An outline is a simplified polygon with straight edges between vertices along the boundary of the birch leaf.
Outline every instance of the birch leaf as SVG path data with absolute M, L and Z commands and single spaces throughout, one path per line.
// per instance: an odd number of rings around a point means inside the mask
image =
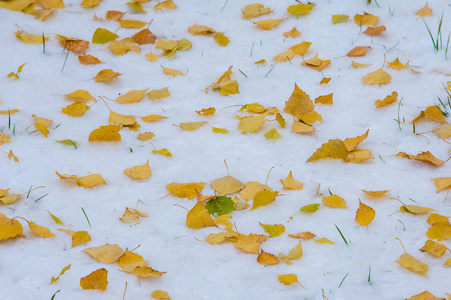
M 291 170 L 290 172 L 286 179 L 282 180 L 280 180 L 283 185 L 284 189 L 295 190 L 299 190 L 303 189 L 303 183 L 300 182 L 295 180 L 292 175 L 292 174 Z
M 439 178 L 434 178 L 432 179 L 437 188 L 437 193 L 444 189 L 450 189 L 451 187 L 451 177 L 437 177 Z
M 151 171 L 149 165 L 149 160 L 147 160 L 147 162 L 145 164 L 136 166 L 133 167 L 125 170 L 124 173 L 126 175 L 134 179 L 146 179 L 150 177 L 151 175 Z
M 259 3 L 254 3 L 252 4 L 246 5 L 242 11 L 242 19 L 249 19 L 272 12 L 272 10 L 268 7 L 264 7 L 264 5 Z
M 342 140 L 338 139 L 334 139 L 330 140 L 319 148 L 316 151 L 306 162 L 310 162 L 322 159 L 330 158 L 337 159 L 341 159 L 345 160 L 346 159 L 348 155 L 348 151 L 346 146 Z
M 97 247 L 92 247 L 84 249 L 83 251 L 87 253 L 96 260 L 103 263 L 110 264 L 116 262 L 125 252 L 122 248 L 117 245 L 115 245 L 105 244 L 105 245 Z
M 381 85 L 390 83 L 391 79 L 391 78 L 390 74 L 385 71 L 381 69 L 379 69 L 375 71 L 368 74 L 363 77 L 362 78 L 362 82 L 367 85 L 372 85 L 377 84 Z
M 258 255 L 257 260 L 258 263 L 264 265 L 275 265 L 279 263 L 279 262 L 278 258 L 274 255 L 269 253 L 262 250 L 260 254 Z
M 429 266 L 419 261 L 414 257 L 406 253 L 402 254 L 397 261 L 402 266 L 407 269 L 416 273 L 426 275 L 427 277 L 427 272 L 429 268 Z
M 108 283 L 107 276 L 108 272 L 106 269 L 102 268 L 95 271 L 84 277 L 80 279 L 80 285 L 82 289 L 87 290 L 93 289 L 102 290 L 102 291 L 106 290 Z
M 121 136 L 119 133 L 121 126 L 119 125 L 103 125 L 105 126 L 100 126 L 99 128 L 92 131 L 89 136 L 89 141 L 121 141 Z
M 94 80 L 97 82 L 109 82 L 109 81 L 122 75 L 123 74 L 115 72 L 111 69 L 103 69 L 105 70 L 101 70 L 95 77 Z
M 189 183 L 171 183 L 166 186 L 167 189 L 174 195 L 180 198 L 185 198 L 192 199 L 198 196 L 196 195 L 201 192 L 205 184 L 204 182 L 191 182 Z
M 357 223 L 362 226 L 367 226 L 371 223 L 375 216 L 375 210 L 369 206 L 359 201 L 359 207 L 357 211 L 356 210 L 356 215 L 355 219 L 356 223 Z
M 262 29 L 265 30 L 270 30 L 279 24 L 283 19 L 265 19 L 267 20 L 263 20 L 252 22 L 257 25 Z
M 216 225 L 213 221 L 209 212 L 204 206 L 202 203 L 196 203 L 194 207 L 188 212 L 186 219 L 186 225 L 188 228 L 195 229 L 200 229 L 204 227 L 216 226 Z
M 0 241 L 20 236 L 23 231 L 23 228 L 21 224 L 15 219 L 10 219 L 0 212 Z

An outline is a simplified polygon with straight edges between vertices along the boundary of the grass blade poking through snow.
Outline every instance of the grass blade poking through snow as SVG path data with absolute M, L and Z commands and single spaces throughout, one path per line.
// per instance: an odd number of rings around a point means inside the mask
M 339 228 L 338 227 L 338 226 L 334 224 L 339 233 L 346 244 L 347 246 L 348 244 L 348 243 L 346 239 Z
M 90 227 L 92 228 L 91 224 L 87 215 L 85 211 L 82 207 L 80 207 L 84 214 Z

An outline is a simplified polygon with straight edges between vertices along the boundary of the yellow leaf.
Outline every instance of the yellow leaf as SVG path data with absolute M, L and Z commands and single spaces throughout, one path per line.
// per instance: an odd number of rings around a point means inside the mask
M 20 236 L 23 230 L 23 228 L 21 224 L 15 219 L 10 219 L 0 212 L 0 241 Z
M 120 20 L 118 21 L 122 28 L 127 28 L 140 29 L 144 27 L 148 24 L 147 22 L 132 20 Z
M 277 113 L 276 116 L 276 120 L 282 128 L 285 128 L 286 126 L 286 122 L 282 115 L 279 113 Z
M 61 9 L 65 7 L 65 6 L 62 0 L 40 0 L 39 2 L 41 6 L 45 9 Z
M 11 110 L 0 111 L 0 115 L 12 115 L 21 111 L 17 109 L 13 109 Z
M 104 63 L 95 57 L 91 55 L 84 55 L 82 56 L 78 56 L 79 62 L 84 65 L 93 65 L 102 63 Z
M 292 50 L 288 50 L 276 55 L 273 59 L 274 61 L 279 62 L 290 60 L 292 57 L 293 59 L 294 54 Z
M 55 233 L 54 235 L 48 228 L 38 225 L 31 221 L 28 221 L 28 225 L 31 231 L 41 237 L 46 238 L 50 238 L 55 237 Z
M 0 1 L 0 7 L 3 8 L 14 11 L 22 11 L 28 7 L 36 3 L 36 1 L 34 0 L 20 0 L 16 1 Z
M 151 90 L 151 91 L 147 93 L 147 96 L 150 98 L 148 99 L 154 100 L 152 101 L 159 100 L 165 98 L 170 97 L 170 92 L 168 91 L 168 87 L 164 87 L 166 88 Z
M 170 300 L 169 294 L 165 291 L 161 290 L 156 290 L 152 292 L 151 295 L 154 299 L 166 300 Z
M 392 62 L 388 62 L 388 65 L 393 69 L 400 70 L 404 69 L 408 67 L 408 62 L 405 64 L 400 63 L 399 59 L 397 58 Z
M 2 202 L 4 204 L 9 204 L 13 203 L 19 198 L 20 194 L 12 194 L 10 195 L 0 196 L 0 202 Z
M 265 224 L 260 223 L 260 226 L 271 236 L 275 237 L 279 236 L 285 232 L 285 226 L 281 224 L 277 224 L 273 225 Z
M 445 298 L 440 298 L 436 297 L 428 291 L 423 291 L 425 292 L 412 296 L 411 298 L 405 299 L 408 300 L 445 300 Z
M 389 192 L 389 190 L 377 191 L 372 191 L 362 190 L 365 194 L 371 197 L 380 197 L 384 195 Z
M 113 41 L 109 43 L 108 48 L 114 55 L 119 56 L 123 55 L 131 51 L 131 52 L 140 53 L 140 49 L 139 46 L 134 39 L 130 38 L 126 38 L 118 41 Z
M 152 153 L 157 154 L 163 155 L 165 156 L 172 157 L 172 156 L 171 152 L 167 149 L 165 148 L 163 148 L 159 150 L 153 150 Z
M 121 141 L 121 136 L 119 133 L 121 126 L 119 125 L 103 125 L 105 126 L 100 126 L 99 128 L 92 131 L 89 136 L 89 141 Z
M 118 114 L 113 111 L 110 111 L 109 119 L 109 123 L 112 124 L 117 124 L 125 126 L 131 126 L 135 124 L 136 122 L 135 117 L 133 116 L 129 116 Z
M 269 238 L 271 238 L 269 236 L 253 234 L 248 234 L 250 235 L 240 235 L 235 245 L 235 247 L 241 249 L 246 252 L 250 253 L 259 254 L 260 252 L 260 244 Z
M 71 230 L 67 229 L 59 229 L 57 230 L 63 232 L 72 237 L 73 236 L 75 232 Z
M 62 269 L 62 270 L 58 276 L 56 277 L 51 277 L 51 284 L 52 284 L 57 281 L 59 280 L 60 276 L 62 276 L 66 271 L 70 269 L 71 265 L 70 263 L 69 265 L 68 265 Z
M 137 139 L 140 139 L 142 141 L 147 141 L 151 139 L 155 136 L 155 134 L 151 132 L 144 132 L 146 133 L 139 134 L 137 137 Z
M 116 262 L 125 252 L 122 248 L 117 245 L 115 245 L 105 244 L 105 245 L 97 247 L 92 247 L 84 249 L 83 251 L 87 253 L 96 260 L 103 263 L 110 264 Z
M 86 276 L 80 279 L 80 285 L 82 289 L 86 290 L 95 289 L 102 290 L 102 291 L 106 290 L 108 283 L 107 276 L 108 272 L 106 269 L 102 268 L 97 270 Z
M 243 189 L 244 185 L 243 183 L 236 179 L 231 176 L 228 175 L 214 180 L 211 182 L 211 186 L 215 191 L 221 195 L 226 195 L 235 193 Z
M 439 159 L 434 156 L 428 151 L 426 152 L 421 152 L 420 154 L 416 155 L 409 155 L 403 152 L 399 152 L 396 156 L 402 157 L 419 161 L 433 165 L 438 167 L 442 166 L 445 162 L 445 161 Z
M 192 199 L 196 197 L 197 193 L 201 192 L 205 184 L 204 182 L 191 182 L 189 183 L 171 183 L 166 186 L 167 189 L 174 195 L 180 198 L 185 198 Z
M 295 82 L 295 87 L 288 101 L 285 102 L 285 106 L 284 111 L 298 118 L 303 114 L 313 112 L 315 106 L 308 95 L 304 91 L 298 87 Z
M 327 105 L 332 105 L 333 103 L 333 93 L 331 94 L 320 96 L 319 97 L 315 99 L 315 104 L 319 103 Z
M 268 7 L 264 7 L 264 5 L 259 3 L 255 3 L 247 5 L 242 10 L 242 19 L 249 19 L 265 14 L 272 12 L 272 10 Z
M 197 24 L 190 26 L 188 29 L 188 33 L 192 34 L 193 35 L 211 35 L 215 33 L 216 31 L 212 28 L 202 25 L 198 25 Z
M 241 119 L 238 125 L 238 129 L 243 133 L 250 132 L 256 132 L 265 122 L 265 118 L 267 114 L 263 114 L 261 115 L 245 117 Z
M 216 226 L 216 225 L 213 221 L 208 211 L 204 206 L 202 203 L 196 203 L 194 207 L 188 212 L 186 219 L 186 225 L 188 228 L 195 229 L 199 229 L 205 227 Z
M 332 23 L 335 24 L 345 22 L 349 20 L 349 16 L 344 14 L 339 14 L 341 15 L 332 15 Z
M 134 213 L 131 209 L 127 208 L 126 209 L 122 217 L 120 218 L 119 218 L 123 223 L 128 224 L 135 224 L 140 222 L 140 220 L 139 216 Z
M 303 254 L 302 244 L 300 240 L 299 242 L 295 247 L 290 250 L 288 255 L 285 256 L 284 254 L 280 253 L 278 255 L 281 260 L 287 264 L 292 265 L 292 260 L 297 260 L 301 258 Z
M 346 208 L 346 203 L 344 199 L 343 198 L 336 195 L 331 195 L 329 196 L 323 197 L 322 202 L 326 205 L 330 207 L 337 208 Z
M 195 112 L 200 115 L 207 116 L 215 114 L 216 110 L 214 107 L 208 107 L 210 108 L 205 108 L 198 111 L 196 110 Z
M 172 9 L 176 9 L 177 7 L 177 5 L 172 2 L 174 1 L 170 0 L 166 0 L 166 1 L 161 2 L 155 5 L 155 9 L 160 10 Z
M 398 94 L 395 90 L 391 95 L 386 96 L 383 100 L 377 100 L 375 103 L 376 107 L 378 108 L 382 107 L 387 106 L 397 101 Z
M 265 138 L 272 141 L 275 141 L 281 138 L 281 136 L 275 128 L 272 129 L 265 133 Z
M 142 120 L 146 122 L 151 122 L 158 121 L 162 119 L 163 119 L 167 118 L 160 115 L 156 115 L 152 114 L 153 115 L 147 115 L 149 116 L 142 117 Z
M 368 206 L 360 201 L 359 202 L 359 207 L 356 213 L 356 217 L 355 219 L 356 223 L 357 223 L 362 226 L 367 226 L 371 223 L 375 216 L 375 210 L 369 206 Z
M 283 185 L 284 189 L 295 190 L 299 190 L 303 189 L 303 183 L 297 181 L 293 178 L 291 170 L 290 172 L 286 179 L 280 181 Z
M 358 63 L 353 61 L 351 65 L 356 68 L 365 68 L 369 66 L 370 66 L 370 64 L 366 64 Z
M 304 134 L 314 132 L 315 130 L 316 129 L 312 126 L 305 123 L 301 121 L 293 120 L 292 131 L 296 133 Z
M 430 212 L 435 210 L 431 208 L 414 205 L 403 205 L 400 207 L 400 211 L 415 214 L 422 214 Z
M 379 20 L 379 17 L 373 15 L 365 12 L 364 13 L 363 15 L 357 14 L 354 16 L 354 20 L 356 24 L 360 26 L 364 25 L 371 26 L 376 25 Z
M 354 138 L 346 138 L 343 142 L 346 147 L 348 151 L 350 151 L 354 150 L 357 146 L 359 144 L 364 140 L 367 138 L 369 131 L 369 129 L 368 129 L 365 134 L 362 135 Z
M 35 128 L 39 131 L 46 137 L 47 137 L 50 131 L 43 125 L 41 124 L 35 124 Z
M 184 76 L 184 75 L 181 71 L 173 69 L 162 67 L 164 66 L 161 66 L 163 70 L 163 73 L 166 75 L 174 77 L 179 76 Z
M 303 56 L 308 50 L 312 43 L 310 42 L 303 41 L 302 43 L 296 45 L 291 47 L 290 50 L 296 55 L 298 55 Z
M 81 4 L 82 7 L 85 8 L 92 8 L 98 5 L 101 0 L 83 0 Z
M 362 78 L 362 83 L 366 84 L 367 85 L 380 84 L 378 85 L 386 84 L 390 83 L 391 79 L 391 78 L 390 74 L 385 71 L 381 69 L 379 69 L 375 71 L 368 74 L 363 77 Z
M 296 16 L 299 16 L 308 15 L 311 11 L 316 5 L 314 4 L 309 4 L 297 3 L 299 4 L 292 5 L 287 8 L 287 12 Z
M 279 262 L 278 258 L 274 255 L 270 253 L 266 252 L 262 250 L 260 254 L 258 255 L 257 260 L 258 263 L 264 265 L 275 265 L 279 263 Z
M 145 56 L 148 60 L 152 62 L 156 61 L 156 60 L 159 56 L 153 53 L 154 52 L 150 52 L 146 54 L 145 55 Z
M 223 242 L 229 239 L 234 238 L 237 236 L 238 236 L 238 234 L 232 231 L 228 231 L 226 232 L 215 233 L 209 234 L 206 238 L 206 242 L 207 242 L 212 245 L 215 245 Z
M 93 174 L 81 177 L 79 177 L 76 175 L 62 175 L 57 172 L 55 172 L 60 178 L 61 179 L 65 180 L 66 179 L 73 179 L 77 182 L 78 186 L 81 186 L 85 188 L 91 188 L 97 185 L 103 184 L 107 184 L 106 182 L 100 174 Z
M 386 31 L 386 27 L 383 25 L 379 26 L 369 27 L 362 33 L 372 36 L 377 35 L 385 31 Z
M 304 60 L 301 64 L 311 68 L 318 71 L 322 71 L 324 69 L 330 64 L 330 60 L 322 60 L 318 58 L 317 53 L 314 57 L 307 60 Z
M 294 26 L 293 29 L 284 33 L 285 38 L 286 37 L 290 37 L 294 38 L 300 35 L 301 34 Z
M 368 159 L 370 159 L 374 158 L 370 150 L 356 149 L 358 150 L 353 150 L 349 152 L 347 157 L 346 160 L 347 163 L 359 163 Z
M 140 2 L 127 2 L 128 5 L 134 9 L 138 11 L 143 13 L 147 13 L 143 8 Z
M 409 270 L 417 273 L 426 275 L 427 277 L 427 272 L 429 268 L 429 266 L 419 261 L 414 257 L 406 253 L 402 254 L 397 261 L 400 264 L 405 268 Z
M 436 186 L 437 188 L 437 193 L 444 189 L 448 189 L 451 188 L 451 177 L 439 177 L 437 178 L 433 178 L 432 180 Z
M 445 216 L 435 213 L 433 213 L 428 217 L 427 222 L 428 223 L 432 225 L 441 222 L 449 223 L 449 218 Z
M 334 244 L 337 242 L 334 242 L 326 238 L 321 238 L 317 240 L 315 240 L 316 243 L 323 244 Z
M 431 240 L 427 240 L 422 248 L 419 249 L 419 251 L 423 252 L 427 252 L 432 255 L 438 257 L 442 257 L 446 251 L 448 249 L 446 245 L 436 242 L 435 242 Z
M 422 8 L 416 12 L 416 16 L 417 15 L 421 17 L 431 16 L 433 13 L 431 9 L 429 8 L 427 2 L 426 5 Z
M 60 35 L 56 34 L 57 37 L 61 46 L 66 50 L 71 51 L 76 54 L 85 54 L 86 50 L 89 46 L 89 42 L 81 39 L 75 38 L 70 37 L 70 38 Z
M 225 226 L 225 227 L 228 231 L 232 231 L 233 227 L 232 223 L 228 220 L 232 218 L 232 216 L 228 214 L 224 214 L 220 216 L 214 218 L 213 221 L 217 226 L 221 225 Z M 214 196 L 211 197 L 214 198 Z
M 76 101 L 76 102 L 73 103 L 69 105 L 62 109 L 62 113 L 66 114 L 72 117 L 79 117 L 83 116 L 86 111 L 90 109 L 90 107 L 85 104 L 86 103 Z
M 365 55 L 368 49 L 371 49 L 371 47 L 367 46 L 359 46 L 355 47 L 346 54 L 349 57 L 361 57 Z
M 54 220 L 56 224 L 60 224 L 61 225 L 63 224 L 61 220 L 55 216 L 47 210 L 47 211 L 50 215 L 53 220 Z M 0 197 L 2 196 L 0 192 Z
M 263 20 L 252 22 L 257 25 L 262 29 L 265 30 L 270 30 L 274 27 L 278 25 L 283 19 L 265 19 L 267 20 Z
M 90 241 L 91 239 L 91 238 L 90 234 L 86 231 L 77 231 L 73 233 L 72 238 L 72 248 L 82 244 L 84 244 Z
M 151 175 L 151 171 L 149 165 L 149 160 L 147 160 L 147 161 L 145 164 L 133 167 L 125 170 L 124 173 L 126 175 L 134 179 L 146 179 L 150 177 Z
M 446 240 L 450 238 L 451 238 L 451 226 L 450 222 L 447 220 L 445 221 L 441 221 L 434 224 L 430 227 L 426 233 L 426 234 L 428 238 L 433 239 L 440 241 Z
M 451 258 L 450 258 L 446 260 L 444 264 L 446 266 L 451 266 Z M 451 298 L 451 294 L 447 294 L 449 298 L 450 300 Z
M 219 44 L 219 45 L 224 47 L 228 45 L 229 41 L 229 38 L 222 33 L 216 33 L 214 36 L 214 41 Z
M 118 35 L 106 29 L 102 28 L 97 28 L 93 35 L 92 39 L 92 43 L 101 44 L 109 43 L 109 42 L 113 41 L 119 37 Z
M 437 136 L 442 139 L 447 139 L 451 137 L 451 124 L 446 124 L 448 125 L 443 125 L 435 128 L 433 129 L 433 133 Z
M 190 122 L 180 123 L 179 126 L 182 129 L 186 131 L 194 131 L 200 128 L 206 124 L 208 122 L 202 121 L 198 122 Z
M 411 123 L 417 122 L 418 121 L 424 116 L 425 116 L 431 120 L 437 122 L 448 124 L 442 112 L 439 107 L 434 105 L 435 106 L 429 106 L 423 111 L 421 111 L 420 115 L 415 118 Z
M 95 97 L 94 97 L 88 92 L 84 90 L 79 89 L 71 93 L 64 95 L 66 97 L 73 101 L 80 102 L 85 102 L 92 99 L 93 100 L 95 100 Z
M 19 160 L 14 154 L 11 149 L 8 154 L 8 159 L 9 159 L 13 158 L 15 162 L 19 162 Z
M 94 80 L 97 82 L 107 82 L 123 74 L 115 72 L 111 69 L 103 69 L 105 70 L 101 70 L 95 77 Z
M 212 131 L 215 133 L 218 133 L 225 134 L 230 132 L 226 129 L 214 127 L 212 127 Z
M 348 151 L 343 141 L 339 139 L 331 139 L 326 143 L 316 150 L 316 152 L 306 161 L 308 162 L 317 161 L 315 160 L 330 158 L 336 159 L 340 159 L 340 158 L 344 160 L 346 159 L 348 155 Z
M 255 196 L 258 192 L 267 190 L 268 191 L 273 192 L 273 190 L 268 186 L 255 181 L 251 182 L 249 182 L 245 184 L 244 188 L 240 191 L 240 196 L 247 201 L 253 200 Z
M 299 284 L 297 275 L 295 274 L 284 274 L 282 275 L 278 275 L 279 282 L 284 284 L 285 285 L 289 285 L 293 283 L 297 283 Z
M 322 116 L 318 113 L 314 111 L 306 113 L 301 113 L 296 116 L 299 118 L 299 121 L 304 123 L 308 125 L 312 125 L 314 123 L 318 121 L 322 121 Z
M 152 268 L 145 266 L 138 266 L 132 270 L 131 273 L 140 278 L 143 277 L 143 278 L 154 277 L 158 277 L 162 276 L 165 272 L 160 272 L 152 269 Z
M 274 191 L 263 190 L 265 191 L 260 191 L 255 194 L 253 203 L 252 210 L 253 210 L 259 207 L 268 205 L 274 201 L 278 194 L 278 192 L 277 191 L 273 192 Z
M 296 234 L 289 234 L 287 235 L 291 238 L 302 239 L 311 239 L 315 237 L 316 237 L 316 235 L 310 232 L 300 232 Z
M 28 44 L 41 44 L 43 43 L 43 39 L 42 35 L 36 35 L 27 33 L 21 30 L 15 32 L 16 37 L 24 42 Z M 44 39 L 46 40 L 49 38 L 47 37 Z M 15 1 L 11 1 L 9 2 L 13 2 Z M 4 3 L 3 0 L 2 3 Z

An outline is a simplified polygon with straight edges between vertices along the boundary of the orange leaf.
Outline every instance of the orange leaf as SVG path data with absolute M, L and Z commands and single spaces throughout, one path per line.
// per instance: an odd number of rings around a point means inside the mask
M 108 283 L 107 276 L 108 272 L 106 269 L 102 268 L 97 270 L 86 276 L 80 279 L 80 284 L 81 288 L 85 290 L 94 289 L 102 290 L 102 291 L 106 290 Z

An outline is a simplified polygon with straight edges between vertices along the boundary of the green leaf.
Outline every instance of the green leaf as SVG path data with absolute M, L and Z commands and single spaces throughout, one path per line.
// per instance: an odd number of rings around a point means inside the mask
M 92 43 L 103 44 L 113 41 L 119 37 L 118 35 L 106 29 L 101 28 L 97 28 L 93 35 L 92 39 Z
M 320 204 L 316 203 L 317 204 L 312 204 L 306 205 L 302 207 L 301 207 L 300 211 L 303 212 L 313 213 L 317 211 L 319 208 Z
M 284 233 L 285 231 L 285 226 L 281 224 L 277 224 L 273 225 L 265 224 L 260 223 L 260 226 L 270 235 L 274 237 L 276 237 Z
M 205 204 L 205 208 L 208 210 L 211 215 L 217 214 L 219 216 L 230 213 L 234 210 L 235 203 L 234 202 L 230 197 L 224 196 L 220 196 L 210 200 Z
M 56 140 L 56 142 L 66 145 L 73 146 L 77 149 L 77 144 L 76 142 L 69 139 L 65 139 L 63 140 Z

